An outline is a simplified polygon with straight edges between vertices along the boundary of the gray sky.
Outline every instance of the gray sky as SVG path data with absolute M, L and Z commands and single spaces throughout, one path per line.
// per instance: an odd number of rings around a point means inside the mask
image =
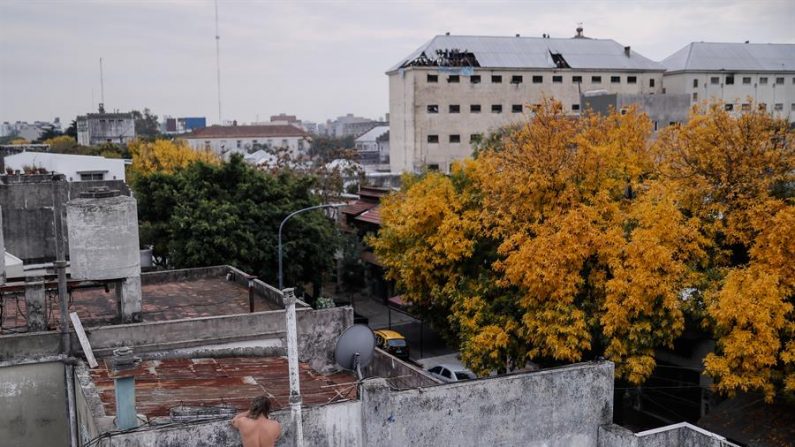
M 516 1 L 512 2 L 422 1 L 381 2 L 373 1 L 219 1 L 223 118 L 249 122 L 283 112 L 311 121 L 320 121 L 349 112 L 376 119 L 388 112 L 388 82 L 384 71 L 437 34 L 511 35 L 572 37 L 578 22 L 583 22 L 586 36 L 613 39 L 652 59 L 660 60 L 692 41 L 738 41 L 795 43 L 795 0 L 683 1 Z M 131 110 L 147 107 L 160 116 L 206 116 L 211 124 L 218 122 L 215 55 L 214 6 L 213 1 L 22 1 L 0 0 L 0 121 L 50 120 L 58 115 L 66 125 L 79 114 L 91 111 L 100 100 L 99 57 L 104 57 L 105 109 Z

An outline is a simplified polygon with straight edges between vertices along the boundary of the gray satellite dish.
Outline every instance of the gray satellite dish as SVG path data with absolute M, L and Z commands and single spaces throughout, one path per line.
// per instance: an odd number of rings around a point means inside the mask
M 360 381 L 362 378 L 360 367 L 367 366 L 371 361 L 373 356 L 375 345 L 375 338 L 373 333 L 370 328 L 364 325 L 354 325 L 347 329 L 339 338 L 336 344 L 335 351 L 335 358 L 337 363 L 344 369 L 357 371 Z

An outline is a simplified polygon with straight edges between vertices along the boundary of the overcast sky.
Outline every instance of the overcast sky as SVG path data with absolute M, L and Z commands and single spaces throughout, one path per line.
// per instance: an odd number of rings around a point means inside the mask
M 588 37 L 613 39 L 658 62 L 691 41 L 795 42 L 795 0 L 683 1 L 517 1 L 513 2 L 421 1 L 382 2 L 370 1 L 219 1 L 223 119 L 250 122 L 283 112 L 314 122 L 348 113 L 377 119 L 388 111 L 388 82 L 384 71 L 437 34 L 507 35 L 571 37 L 580 21 Z M 79 114 L 94 110 L 100 100 L 99 57 L 104 60 L 104 92 L 106 109 L 130 110 L 147 107 L 160 116 L 206 116 L 209 123 L 218 123 L 214 1 L 22 1 L 0 0 L 0 121 L 51 120 L 58 115 L 66 125 Z

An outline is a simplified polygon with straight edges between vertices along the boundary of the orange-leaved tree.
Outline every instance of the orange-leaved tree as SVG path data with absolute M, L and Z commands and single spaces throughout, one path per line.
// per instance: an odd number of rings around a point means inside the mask
M 183 140 L 176 140 L 158 139 L 151 142 L 137 139 L 129 144 L 129 150 L 132 156 L 132 176 L 146 175 L 155 172 L 169 174 L 194 162 L 199 161 L 211 164 L 220 164 L 220 159 L 216 154 L 207 149 L 193 149 Z

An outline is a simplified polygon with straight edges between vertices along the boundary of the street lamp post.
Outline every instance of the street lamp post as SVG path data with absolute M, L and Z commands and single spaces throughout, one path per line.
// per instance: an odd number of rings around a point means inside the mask
M 280 224 L 278 234 L 278 282 L 279 290 L 284 290 L 283 277 L 282 242 L 282 231 L 285 224 L 289 219 L 296 215 L 307 211 L 324 208 L 335 208 L 348 205 L 344 203 L 338 204 L 327 204 L 312 206 L 295 211 L 285 217 Z

